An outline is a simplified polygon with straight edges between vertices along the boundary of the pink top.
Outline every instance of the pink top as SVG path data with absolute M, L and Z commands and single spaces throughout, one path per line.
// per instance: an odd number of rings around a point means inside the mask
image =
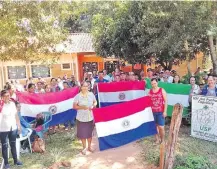
M 152 106 L 152 109 L 153 113 L 162 112 L 163 114 L 164 110 L 164 99 L 162 91 L 162 88 L 160 88 L 155 94 L 153 91 L 153 89 L 150 90 L 149 95 L 151 98 L 152 104 L 151 108 Z

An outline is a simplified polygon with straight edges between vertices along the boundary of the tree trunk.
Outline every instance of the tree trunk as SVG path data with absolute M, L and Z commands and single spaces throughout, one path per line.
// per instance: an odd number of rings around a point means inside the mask
M 168 67 L 169 70 L 172 70 L 173 64 L 172 60 L 171 62 L 170 60 Z
M 168 62 L 166 62 L 166 64 L 162 61 L 157 62 L 165 69 L 163 70 L 171 70 L 173 65 L 173 62 L 172 61 Z
M 210 52 L 209 54 L 205 53 L 203 55 L 202 65 L 202 69 L 206 71 L 208 71 L 212 66 L 212 62 Z
M 216 76 L 217 74 L 217 55 L 216 54 L 214 45 L 213 40 L 213 35 L 209 35 L 208 37 L 209 43 L 210 53 L 212 61 L 213 67 L 213 72 Z
M 189 41 L 185 40 L 184 45 L 186 53 L 186 57 L 187 65 L 188 72 L 191 76 L 192 75 L 190 65 L 190 58 L 189 53 L 188 42 Z
M 181 123 L 183 110 L 183 106 L 182 105 L 178 103 L 179 104 L 175 104 L 174 107 L 173 111 L 172 116 L 170 127 L 168 142 L 167 143 L 166 156 L 164 169 L 172 169 L 175 159 L 175 149 L 178 139 L 178 135 Z

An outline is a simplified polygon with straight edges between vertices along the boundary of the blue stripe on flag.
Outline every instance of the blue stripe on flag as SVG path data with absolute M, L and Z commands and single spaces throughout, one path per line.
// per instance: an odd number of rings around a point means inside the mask
M 71 109 L 66 111 L 65 111 L 61 113 L 56 114 L 52 116 L 52 120 L 49 124 L 49 126 L 54 126 L 60 124 L 62 124 L 68 121 L 75 119 L 76 115 L 77 115 L 77 111 L 73 109 Z M 33 121 L 36 118 L 30 117 L 25 116 L 25 119 L 29 122 Z
M 64 112 L 60 113 L 59 113 L 55 115 L 52 116 L 52 120 L 50 124 L 50 126 L 59 125 L 57 124 L 62 124 L 70 120 L 76 119 L 75 118 L 77 114 L 77 111 L 73 109 L 71 109 Z
M 124 132 L 99 138 L 99 146 L 101 151 L 104 150 L 111 148 L 113 148 L 121 146 L 137 140 L 142 138 L 145 137 L 157 134 L 156 125 L 154 121 L 150 122 L 148 122 L 143 124 L 137 128 Z
M 123 103 L 125 102 L 100 102 L 101 107 L 104 107 L 113 105 Z

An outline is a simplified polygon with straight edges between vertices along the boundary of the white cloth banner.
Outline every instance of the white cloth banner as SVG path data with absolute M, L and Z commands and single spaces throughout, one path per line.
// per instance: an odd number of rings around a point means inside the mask
M 192 136 L 198 138 L 210 141 L 217 142 L 217 97 L 203 96 L 193 96 L 192 99 L 192 115 L 191 134 Z

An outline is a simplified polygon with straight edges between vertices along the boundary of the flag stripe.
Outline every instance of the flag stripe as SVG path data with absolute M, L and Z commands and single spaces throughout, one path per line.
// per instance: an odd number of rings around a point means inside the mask
M 140 98 L 145 96 L 145 92 L 143 88 L 142 90 L 136 90 L 124 91 L 108 92 L 100 92 L 98 95 L 98 96 L 100 100 L 100 102 L 108 102 L 106 103 L 113 102 L 123 102 L 132 100 Z
M 180 103 L 181 104 L 185 107 L 188 107 L 189 105 L 188 98 L 190 97 L 187 95 L 173 94 L 169 94 L 169 92 L 167 95 L 168 105 L 175 105 L 176 103 Z
M 120 91 L 137 90 L 144 90 L 145 82 L 146 81 L 136 81 L 132 82 L 120 82 L 104 83 L 98 83 L 98 91 L 101 92 L 115 92 Z
M 101 151 L 104 150 L 111 148 L 119 147 L 119 146 L 127 144 L 133 141 L 135 141 L 144 137 L 145 137 L 157 134 L 156 125 L 154 121 L 150 122 L 148 122 L 143 124 L 137 128 L 135 129 L 120 133 L 112 135 L 111 135 L 104 137 L 99 137 L 99 146 Z
M 111 135 L 123 132 L 134 129 L 147 122 L 154 121 L 153 114 L 150 106 L 144 110 L 140 112 L 138 112 L 132 115 L 117 119 L 105 122 L 100 122 L 96 123 L 96 126 L 98 137 L 102 137 Z M 126 126 L 124 126 L 123 122 L 127 122 L 129 124 Z
M 125 102 L 102 102 L 100 103 L 101 107 L 105 107 L 110 106 L 117 104 L 123 103 Z
M 158 86 L 162 88 L 164 88 L 164 90 L 168 93 L 174 94 L 189 95 L 189 94 L 191 87 L 190 85 L 186 84 L 176 84 L 172 83 L 158 82 Z M 146 88 L 149 89 L 151 88 L 151 84 L 149 83 L 151 83 L 150 79 L 146 79 L 146 84 L 147 82 Z
M 74 97 L 78 94 L 79 90 L 78 86 L 73 88 L 69 88 L 71 89 L 64 90 L 60 92 L 51 93 L 39 94 L 32 94 L 25 92 L 27 93 L 21 93 L 19 92 L 17 93 L 19 100 L 20 103 L 30 104 L 34 105 L 47 104 L 53 104 L 67 100 Z
M 96 123 L 99 122 L 103 122 L 118 119 L 127 116 L 131 115 L 144 110 L 145 108 L 150 107 L 151 103 L 151 102 L 150 98 L 146 96 L 147 97 L 144 97 L 127 102 L 122 103 L 111 106 L 105 107 L 98 109 L 94 109 L 94 118 Z M 119 112 L 117 113 L 111 113 L 111 111 L 114 112 Z M 119 108 L 121 107 L 122 109 Z
M 62 124 L 68 121 L 74 120 L 77 114 L 77 111 L 73 109 L 69 109 L 71 110 L 68 110 L 64 112 L 57 114 L 52 115 L 52 120 L 53 121 L 49 122 L 49 126 L 54 126 L 60 124 Z M 23 116 L 27 118 L 28 122 L 30 122 L 34 120 L 35 118 L 33 117 L 25 116 Z
M 73 102 L 74 98 L 72 98 L 55 104 L 41 104 L 37 105 L 31 104 L 21 103 L 21 115 L 24 116 L 35 117 L 38 113 L 43 112 L 48 112 L 50 107 L 52 106 L 56 106 L 57 110 L 57 112 L 55 114 L 61 113 L 66 111 L 72 109 Z
M 168 105 L 167 110 L 167 114 L 170 118 L 172 115 L 174 106 Z M 188 107 L 184 107 L 183 112 L 183 116 L 185 116 L 189 114 L 189 112 Z
M 189 95 L 189 94 L 191 87 L 190 85 L 184 84 L 179 84 L 167 83 L 159 82 L 159 87 L 164 88 L 164 89 L 167 93 L 174 94 Z
M 168 105 L 167 110 L 167 114 L 168 116 L 172 116 L 173 106 L 175 105 Z M 101 103 L 101 107 L 112 106 L 113 105 L 118 104 L 120 103 L 114 102 L 113 103 L 111 102 L 109 103 Z M 188 110 L 189 112 L 188 107 L 184 107 L 183 112 L 183 116 L 187 115 L 188 114 L 189 114 Z

